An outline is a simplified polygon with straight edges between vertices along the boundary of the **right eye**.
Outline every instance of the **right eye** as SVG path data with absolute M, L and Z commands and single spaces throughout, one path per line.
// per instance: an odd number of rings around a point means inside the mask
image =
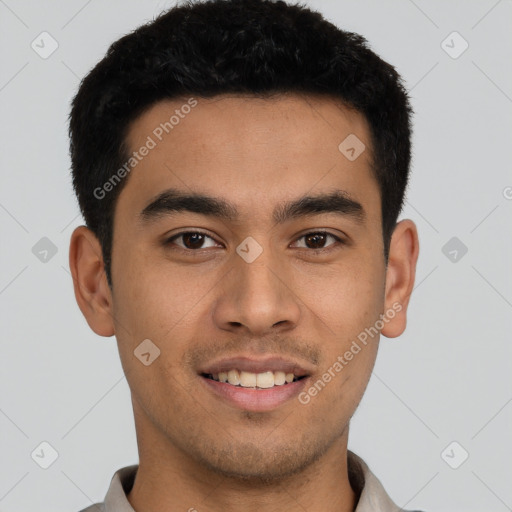
M 200 231 L 185 231 L 174 235 L 166 240 L 164 243 L 166 246 L 171 245 L 176 245 L 180 249 L 187 251 L 197 252 L 197 250 L 203 249 L 204 242 L 208 239 L 216 243 L 214 239 L 205 233 Z M 175 240 L 182 240 L 181 244 L 175 243 Z

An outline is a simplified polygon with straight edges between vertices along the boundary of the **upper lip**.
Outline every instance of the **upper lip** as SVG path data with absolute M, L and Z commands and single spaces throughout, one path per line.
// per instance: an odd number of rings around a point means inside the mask
M 273 357 L 259 358 L 244 356 L 236 356 L 238 357 L 223 358 L 203 365 L 198 371 L 199 374 L 217 374 L 221 372 L 227 372 L 233 369 L 254 373 L 262 373 L 268 371 L 282 371 L 286 373 L 292 373 L 298 377 L 309 376 L 312 372 L 309 365 L 290 359 L 286 359 L 282 357 Z

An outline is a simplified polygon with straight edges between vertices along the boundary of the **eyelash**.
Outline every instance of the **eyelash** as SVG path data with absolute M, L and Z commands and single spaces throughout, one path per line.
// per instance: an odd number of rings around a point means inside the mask
M 300 249 L 306 250 L 310 253 L 317 254 L 322 254 L 328 252 L 337 248 L 341 245 L 345 245 L 346 243 L 343 239 L 329 232 L 319 230 L 321 231 L 312 231 L 305 233 L 296 239 L 297 241 L 310 235 L 328 235 L 335 239 L 335 243 L 327 247 L 316 249 L 310 249 L 306 247 L 301 247 Z M 195 231 L 183 231 L 174 235 L 166 240 L 163 245 L 167 246 L 172 245 L 174 240 L 175 240 L 186 234 L 200 234 L 213 240 L 218 243 L 215 239 L 206 233 L 201 231 L 193 230 Z M 200 253 L 203 249 L 189 249 L 177 246 L 171 249 L 184 252 L 191 254 L 192 253 Z

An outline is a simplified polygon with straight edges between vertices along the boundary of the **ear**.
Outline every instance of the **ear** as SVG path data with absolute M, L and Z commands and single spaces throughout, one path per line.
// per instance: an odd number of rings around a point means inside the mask
M 112 312 L 112 294 L 106 278 L 100 242 L 92 231 L 83 225 L 73 231 L 70 242 L 69 264 L 73 280 L 75 296 L 80 309 L 91 329 L 98 335 L 108 337 L 115 333 Z
M 406 317 L 407 309 L 414 284 L 419 248 L 419 241 L 416 227 L 413 221 L 407 219 L 397 223 L 391 238 L 388 262 L 386 273 L 385 300 L 385 312 L 395 312 L 394 316 L 387 314 L 388 319 L 381 332 L 384 336 L 391 338 L 401 335 L 406 327 Z

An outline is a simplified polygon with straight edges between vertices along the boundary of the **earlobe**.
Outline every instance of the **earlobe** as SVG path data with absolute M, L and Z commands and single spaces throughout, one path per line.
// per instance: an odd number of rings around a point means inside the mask
M 100 243 L 92 231 L 83 225 L 73 231 L 70 242 L 69 264 L 73 280 L 74 292 L 78 305 L 91 329 L 100 336 L 112 336 L 115 332 L 112 314 L 112 297 L 104 269 L 104 265 Z
M 386 277 L 385 300 L 385 314 L 388 320 L 381 332 L 384 336 L 392 338 L 401 335 L 405 329 L 406 323 L 407 308 L 414 285 L 417 261 L 419 253 L 419 241 L 416 227 L 413 221 L 407 219 L 397 223 L 391 239 Z

